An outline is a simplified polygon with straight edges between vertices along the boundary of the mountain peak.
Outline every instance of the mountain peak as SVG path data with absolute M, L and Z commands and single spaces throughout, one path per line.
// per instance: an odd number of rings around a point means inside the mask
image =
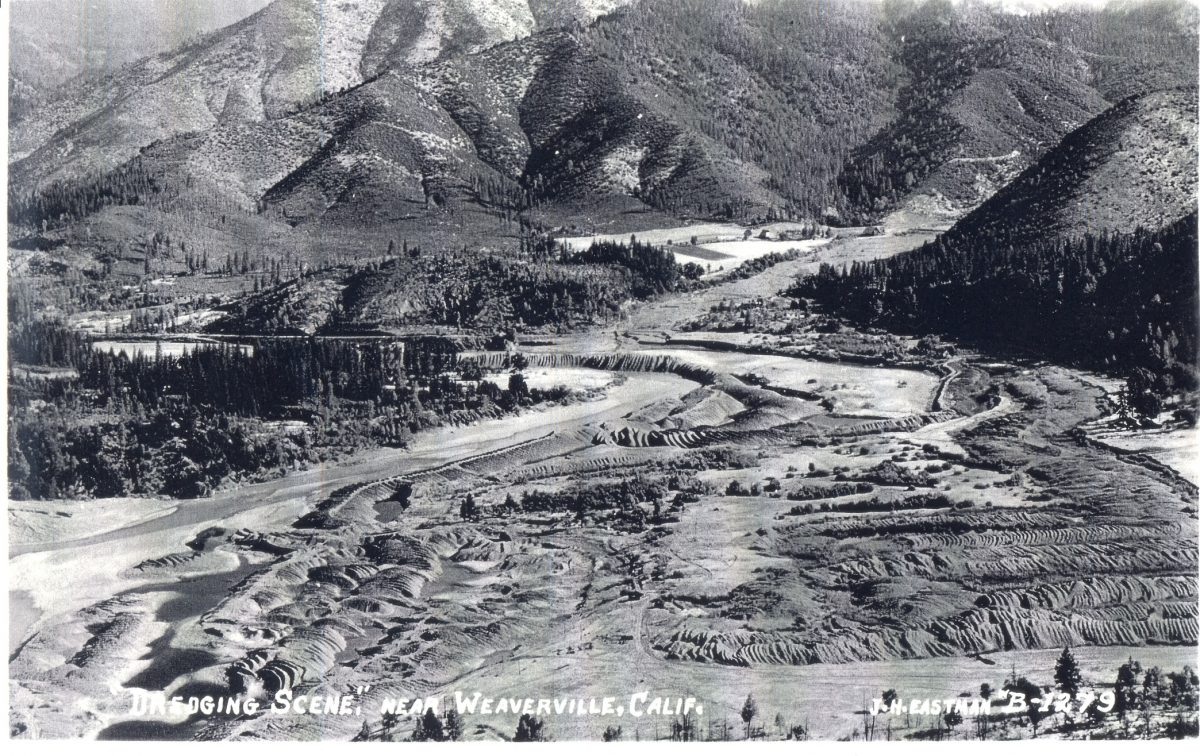
M 1008 244 L 1053 236 L 1071 237 L 1091 232 L 1162 228 L 1195 209 L 1197 183 L 1197 92 L 1193 89 L 1175 89 L 1130 96 L 1067 136 L 1061 143 L 958 224 L 950 234 L 983 235 Z

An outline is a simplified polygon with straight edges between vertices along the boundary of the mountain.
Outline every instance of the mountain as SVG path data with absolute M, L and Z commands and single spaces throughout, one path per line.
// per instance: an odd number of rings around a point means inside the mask
M 1150 93 L 1126 99 L 1072 133 L 1015 180 L 933 242 L 911 252 L 838 271 L 829 266 L 799 282 L 793 292 L 853 320 L 918 333 L 943 333 L 1129 377 L 1146 407 L 1158 407 L 1160 398 L 1196 389 L 1198 324 L 1197 217 L 1197 92 L 1191 89 Z
M 147 58 L 100 81 L 74 80 L 45 98 L 45 104 L 17 117 L 11 125 L 10 159 L 32 156 L 48 143 L 71 139 L 71 150 L 55 143 L 37 156 L 37 180 L 44 181 L 112 169 L 155 141 L 240 120 L 261 120 L 279 117 L 331 93 L 346 90 L 391 67 L 410 67 L 446 54 L 471 52 L 533 33 L 538 27 L 538 19 L 584 19 L 613 5 L 612 0 L 579 1 L 553 11 L 536 1 L 537 15 L 526 0 L 348 0 L 336 3 L 315 3 L 310 0 L 273 0 L 266 8 L 237 23 L 201 37 L 170 52 Z
M 463 54 L 555 24 L 583 22 L 621 3 L 610 0 L 581 0 L 565 3 L 458 0 L 393 0 L 315 4 L 307 0 L 276 0 L 257 14 L 171 52 L 144 60 L 101 81 L 73 81 L 52 92 L 34 112 L 14 113 L 10 128 L 10 206 L 25 199 L 104 197 L 78 213 L 73 199 L 49 202 L 57 209 L 47 217 L 24 217 L 25 228 L 53 228 L 50 241 L 31 240 L 30 246 L 63 245 L 100 257 L 127 260 L 117 271 L 141 266 L 143 229 L 150 228 L 177 241 L 165 255 L 182 264 L 185 243 L 216 261 L 240 254 L 249 244 L 262 256 L 284 247 L 310 262 L 322 263 L 327 245 L 309 235 L 289 236 L 282 216 L 293 207 L 305 177 L 316 175 L 321 157 L 354 134 L 357 143 L 369 142 L 370 123 L 387 124 L 374 134 L 405 138 L 408 151 L 430 157 L 442 139 L 461 139 L 443 130 L 426 143 L 405 133 L 424 135 L 428 120 L 402 106 L 429 97 L 416 89 L 420 62 L 443 55 Z M 456 244 L 458 218 L 421 216 L 410 231 L 414 242 L 434 236 Z M 491 217 L 468 227 L 461 243 L 474 244 L 497 235 L 507 245 L 512 235 Z M 134 165 L 148 187 L 135 197 L 112 197 L 109 188 Z M 365 246 L 356 226 L 348 239 L 336 237 L 330 255 Z M 405 228 L 366 231 L 373 241 L 407 238 Z M 443 112 L 432 119 L 455 130 Z M 367 146 L 363 163 L 378 161 Z
M 237 120 L 259 120 L 283 115 L 300 104 L 362 81 L 357 66 L 369 33 L 384 4 L 381 0 L 318 5 L 304 0 L 276 0 L 260 12 L 173 51 L 149 58 L 99 82 L 70 81 L 41 107 L 10 124 L 10 157 L 19 159 L 13 180 L 20 181 L 27 175 L 39 183 L 97 173 L 119 166 L 150 144 L 180 134 L 205 130 Z
M 548 203 L 586 205 L 610 201 L 621 207 L 736 216 L 759 213 L 797 201 L 812 184 L 811 174 L 829 175 L 838 162 L 827 158 L 838 139 L 816 123 L 836 124 L 840 133 L 868 133 L 885 101 L 878 92 L 849 106 L 823 101 L 805 70 L 811 62 L 805 56 L 787 57 L 770 73 L 762 65 L 772 16 L 739 14 L 741 3 L 705 3 L 691 15 L 693 40 L 683 36 L 685 8 L 654 3 L 622 11 L 581 30 L 546 33 L 469 56 L 451 56 L 425 68 L 413 80 L 393 71 L 386 87 L 409 86 L 432 97 L 450 121 L 406 123 L 408 107 L 382 119 L 411 139 L 388 146 L 353 125 L 354 138 L 342 140 L 264 198 L 270 206 L 283 206 L 295 220 L 296 196 L 324 196 L 303 219 L 329 221 L 349 213 L 357 223 L 375 207 L 369 187 L 350 196 L 342 190 L 357 176 L 386 194 L 392 183 L 359 168 L 366 155 L 396 164 L 395 148 L 419 158 L 432 207 L 452 201 L 446 192 L 478 196 L 477 179 L 500 183 L 489 193 L 517 211 Z M 883 50 L 873 47 L 869 25 L 849 15 L 787 28 L 789 48 L 827 50 L 839 40 L 856 53 L 843 55 L 846 73 L 866 81 L 879 77 Z M 788 188 L 775 179 L 788 164 L 797 176 Z M 728 96 L 729 82 L 737 81 L 742 91 L 734 102 Z M 650 59 L 662 60 L 661 68 L 646 71 Z M 718 36 L 729 51 L 711 49 Z M 695 58 L 698 50 L 707 54 L 702 69 Z M 382 79 L 363 85 L 366 91 L 380 87 Z M 321 120 L 341 123 L 331 112 Z
M 1071 9 L 1029 16 L 999 15 L 976 4 L 952 10 L 948 4 L 931 3 L 888 19 L 885 27 L 895 43 L 906 73 L 899 94 L 899 113 L 889 126 L 857 150 L 839 178 L 839 210 L 850 220 L 867 223 L 903 206 L 935 207 L 948 219 L 979 204 L 1071 131 L 1116 102 L 1133 95 L 1178 86 L 1196 88 L 1196 7 L 1177 2 L 1150 2 L 1125 6 L 1113 5 L 1099 11 Z
M 10 214 L 15 239 L 32 249 L 58 245 L 103 257 L 142 261 L 142 239 L 157 232 L 172 239 L 164 256 L 180 266 L 188 249 L 207 247 L 214 258 L 284 249 L 315 263 L 373 255 L 402 240 L 444 248 L 516 249 L 532 229 L 612 227 L 626 231 L 679 218 L 804 218 L 871 222 L 889 212 L 933 204 L 949 219 L 977 206 L 1076 128 L 1125 96 L 1177 86 L 1196 87 L 1196 37 L 1191 6 L 1165 2 L 1127 12 L 1066 11 L 1025 17 L 949 2 L 828 3 L 803 0 L 659 0 L 552 3 L 542 0 L 356 0 L 335 4 L 277 0 L 253 16 L 95 83 L 69 82 L 42 106 L 12 122 Z
M 40 96 L 72 78 L 81 77 L 92 80 L 113 73 L 142 58 L 172 49 L 199 35 L 230 25 L 267 5 L 270 0 L 143 0 L 136 3 L 65 0 L 39 0 L 12 4 L 9 29 L 10 69 L 10 110 L 23 111 L 33 107 Z
M 1197 92 L 1192 89 L 1162 91 L 1127 98 L 1066 137 L 1057 147 L 961 221 L 946 235 L 946 245 L 960 239 L 983 238 L 996 244 L 1018 243 L 1047 238 L 1067 238 L 1110 231 L 1163 228 L 1195 209 L 1197 185 Z

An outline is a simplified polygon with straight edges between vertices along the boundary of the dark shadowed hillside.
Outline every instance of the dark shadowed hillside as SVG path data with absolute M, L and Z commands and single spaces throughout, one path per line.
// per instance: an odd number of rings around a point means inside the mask
M 899 113 L 890 125 L 857 150 L 839 178 L 839 207 L 850 219 L 871 220 L 910 203 L 945 212 L 977 206 L 1071 131 L 1114 103 L 1136 94 L 1178 86 L 1196 89 L 1196 8 L 1176 2 L 1152 3 L 1094 11 L 1068 10 L 1030 16 L 998 15 L 976 7 L 954 10 L 948 3 L 931 3 L 918 6 L 890 3 L 884 28 L 904 72 L 898 97 Z
M 1066 137 L 1061 144 L 962 221 L 945 237 L 948 245 L 960 238 L 984 238 L 999 244 L 1111 231 L 1163 228 L 1196 206 L 1197 98 L 1195 89 L 1164 91 L 1128 98 Z
M 828 265 L 800 282 L 794 291 L 852 319 L 918 333 L 941 332 L 1137 378 L 1142 394 L 1151 386 L 1160 396 L 1195 387 L 1197 329 L 1196 92 L 1178 90 L 1130 97 L 1076 131 L 1011 184 L 932 243 L 893 258 L 836 270 Z

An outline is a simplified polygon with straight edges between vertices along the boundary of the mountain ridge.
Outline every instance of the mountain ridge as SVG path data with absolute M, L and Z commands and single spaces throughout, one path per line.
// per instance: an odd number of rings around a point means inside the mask
M 1190 89 L 1155 92 L 1129 97 L 1069 134 L 1058 146 L 946 232 L 916 250 L 840 270 L 824 263 L 818 273 L 800 280 L 792 292 L 853 321 L 922 334 L 943 333 L 985 345 L 1119 375 L 1130 380 L 1129 398 L 1144 414 L 1155 415 L 1156 398 L 1196 389 L 1196 346 L 1200 331 L 1197 303 L 1197 91 Z
M 1022 242 L 1037 237 L 1072 237 L 1109 230 L 1158 229 L 1180 219 L 1195 203 L 1197 180 L 1197 91 L 1177 89 L 1130 96 L 1071 133 L 1054 149 L 959 222 L 947 233 L 947 244 L 962 236 L 985 235 L 999 243 Z
M 763 220 L 782 217 L 862 223 L 924 204 L 937 206 L 930 223 L 946 223 L 980 204 L 1080 124 L 1110 107 L 1109 96 L 1195 82 L 1195 71 L 1160 63 L 1196 36 L 1162 21 L 1167 10 L 1133 14 L 1059 13 L 1026 18 L 944 3 L 870 5 L 736 0 L 617 3 L 507 3 L 505 18 L 521 17 L 529 34 L 491 43 L 514 28 L 494 19 L 483 31 L 472 26 L 478 6 L 461 0 L 377 0 L 345 4 L 325 32 L 348 25 L 358 30 L 339 42 L 346 59 L 315 87 L 310 64 L 294 56 L 319 29 L 301 0 L 279 0 L 253 16 L 173 53 L 149 59 L 106 86 L 49 110 L 68 122 L 71 109 L 91 111 L 58 130 L 19 117 L 14 127 L 9 214 L 14 235 L 48 235 L 50 241 L 117 255 L 120 234 L 103 187 L 135 163 L 153 185 L 123 212 L 160 225 L 162 214 L 184 213 L 210 227 L 235 210 L 255 232 L 241 238 L 219 230 L 235 247 L 274 237 L 304 251 L 323 246 L 336 258 L 401 240 L 514 249 L 525 230 L 676 218 Z M 428 19 L 453 19 L 470 33 L 436 37 L 447 50 L 422 63 L 430 49 L 417 44 Z M 37 197 L 50 191 L 67 197 L 50 216 L 12 211 L 46 204 Z M 298 30 L 290 44 L 264 45 L 257 37 L 269 26 Z M 410 15 L 407 33 L 386 17 L 405 8 L 425 8 L 432 16 Z M 1098 61 L 1100 43 L 1120 49 L 1122 64 Z M 256 73 L 247 80 L 235 74 L 243 63 Z

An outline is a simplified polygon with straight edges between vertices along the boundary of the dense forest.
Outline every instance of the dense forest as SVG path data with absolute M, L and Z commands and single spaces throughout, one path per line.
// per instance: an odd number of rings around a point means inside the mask
M 949 243 L 942 237 L 908 254 L 837 269 L 829 265 L 796 283 L 790 294 L 806 298 L 859 324 L 876 325 L 913 333 L 941 333 L 1124 376 L 1130 380 L 1130 401 L 1142 414 L 1155 415 L 1166 397 L 1197 389 L 1197 216 L 1196 211 L 1161 231 L 1088 235 L 1074 239 L 1000 245 L 985 235 L 960 237 Z
M 521 405 L 564 398 L 566 391 L 529 389 L 520 373 L 488 379 L 471 362 L 460 363 L 458 346 L 444 339 L 428 337 L 399 340 L 263 340 L 252 346 L 226 345 L 197 348 L 182 355 L 129 356 L 81 348 L 81 338 L 65 328 L 47 323 L 17 327 L 10 337 L 16 346 L 10 358 L 74 368 L 78 377 L 47 380 L 11 373 L 9 415 L 9 492 L 12 499 L 156 494 L 187 497 L 204 495 L 227 480 L 261 478 L 367 446 L 405 443 L 413 431 L 447 422 L 464 422 L 517 410 Z
M 269 288 L 226 307 L 228 314 L 210 328 L 227 333 L 352 333 L 410 326 L 445 326 L 488 333 L 514 326 L 524 328 L 562 328 L 610 321 L 630 302 L 694 286 L 704 270 L 694 263 L 679 265 L 669 251 L 633 239 L 626 243 L 602 242 L 576 252 L 530 246 L 522 259 L 457 251 L 424 252 L 416 248 L 405 254 L 363 264 L 314 273 Z
M 970 23 L 945 3 L 928 3 L 906 14 L 893 17 L 884 29 L 894 47 L 896 59 L 907 74 L 897 96 L 898 115 L 895 120 L 858 150 L 838 177 L 839 204 L 850 219 L 867 220 L 890 207 L 951 156 L 965 128 L 948 109 L 951 97 L 969 83 L 981 69 L 1001 67 L 1007 54 L 1005 37 L 997 31 Z
M 12 322 L 9 329 L 8 352 L 10 362 L 53 367 L 77 367 L 87 361 L 91 348 L 89 343 L 83 335 L 56 322 L 47 320 L 23 320 Z
M 644 298 L 675 291 L 684 286 L 684 282 L 698 279 L 704 272 L 703 268 L 694 262 L 678 265 L 672 252 L 660 247 L 638 242 L 634 236 L 628 244 L 608 241 L 595 242 L 584 251 L 564 253 L 561 261 L 567 264 L 586 264 L 618 266 L 629 271 L 632 277 L 630 292 L 633 297 Z
M 15 188 L 9 193 L 9 222 L 43 232 L 83 219 L 102 208 L 111 205 L 138 205 L 159 190 L 139 159 L 135 159 L 101 176 L 94 176 L 74 181 L 58 181 L 32 191 L 20 191 Z

